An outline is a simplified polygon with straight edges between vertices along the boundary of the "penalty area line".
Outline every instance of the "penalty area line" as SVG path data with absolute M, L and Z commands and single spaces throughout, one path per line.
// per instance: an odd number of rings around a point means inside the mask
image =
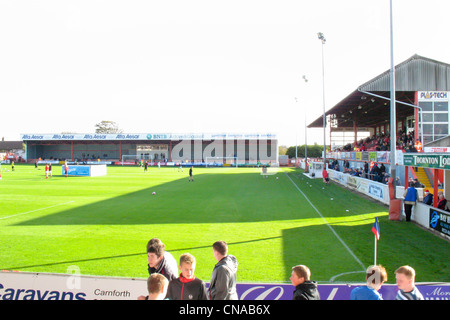
M 304 197 L 311 206 L 318 214 L 322 219 L 328 227 L 349 253 L 356 261 L 360 266 L 361 266 L 362 270 L 366 270 L 365 266 L 364 265 L 353 252 L 337 233 L 320 212 L 313 204 L 305 194 L 291 178 L 286 172 L 284 172 L 285 174 L 296 188 Z
M 35 212 L 48 209 L 59 206 L 65 205 L 71 203 L 75 202 L 73 201 L 69 201 L 67 202 L 58 204 L 46 207 L 33 210 L 16 214 L 4 217 L 0 217 L 0 220 L 3 220 L 8 218 L 15 217 L 21 215 L 23 215 Z

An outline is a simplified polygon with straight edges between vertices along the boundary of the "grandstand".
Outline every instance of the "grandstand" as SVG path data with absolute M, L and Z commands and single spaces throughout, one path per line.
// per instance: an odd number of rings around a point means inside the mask
M 448 137 L 450 130 L 449 110 L 450 96 L 450 64 L 415 55 L 395 66 L 396 110 L 397 129 L 396 134 L 396 149 L 404 153 L 414 153 L 423 151 L 435 141 Z M 388 69 L 387 71 L 361 85 L 341 101 L 326 112 L 327 122 L 330 127 L 330 141 L 334 142 L 345 132 L 353 130 L 353 142 L 339 145 L 330 143 L 331 150 L 335 152 L 332 157 L 328 157 L 330 161 L 337 160 L 342 168 L 344 160 L 350 161 L 350 168 L 362 168 L 365 162 L 372 161 L 384 164 L 386 172 L 390 171 L 389 151 L 391 150 L 390 131 L 390 73 Z M 410 178 L 417 178 L 428 187 L 432 188 L 437 180 L 437 184 L 442 183 L 442 173 L 438 173 L 437 179 L 433 170 L 425 168 L 406 171 L 399 168 L 398 173 L 402 184 Z M 309 128 L 322 128 L 322 115 L 307 126 Z M 370 134 L 364 138 L 359 138 L 358 133 L 362 131 Z
M 39 159 L 62 161 L 95 162 L 100 161 L 104 163 L 120 165 L 127 164 L 136 164 L 142 160 L 149 161 L 153 164 L 169 165 L 181 164 L 185 165 L 206 166 L 206 159 L 214 158 L 218 164 L 227 165 L 230 158 L 236 159 L 237 164 L 243 166 L 255 166 L 259 163 L 269 165 L 278 163 L 278 146 L 276 135 L 272 134 L 184 134 L 162 133 L 126 134 L 22 134 L 22 139 L 26 149 L 25 159 L 32 163 Z

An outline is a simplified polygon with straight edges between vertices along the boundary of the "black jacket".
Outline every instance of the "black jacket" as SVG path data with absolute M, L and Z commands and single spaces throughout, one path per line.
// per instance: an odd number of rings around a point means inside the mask
M 320 300 L 320 295 L 317 286 L 317 282 L 313 281 L 306 281 L 301 284 L 297 285 L 293 294 L 293 300 Z
M 196 278 L 189 280 L 181 276 L 175 279 L 171 280 L 169 284 L 166 298 L 170 300 L 207 300 L 206 287 L 205 283 L 201 279 Z

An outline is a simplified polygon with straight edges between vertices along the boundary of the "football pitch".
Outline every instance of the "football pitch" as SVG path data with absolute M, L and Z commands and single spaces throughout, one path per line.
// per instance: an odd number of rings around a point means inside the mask
M 219 239 L 229 244 L 229 254 L 236 256 L 239 262 L 237 282 L 288 283 L 292 267 L 299 264 L 307 265 L 311 269 L 312 279 L 322 283 L 339 282 L 364 282 L 364 269 L 374 261 L 374 236 L 371 230 L 375 217 L 379 217 L 381 238 L 378 242 L 378 263 L 387 268 L 389 283 L 395 283 L 394 271 L 401 265 L 409 265 L 416 269 L 418 282 L 450 282 L 449 243 L 411 223 L 389 220 L 387 207 L 333 183 L 325 186 L 321 179 L 312 180 L 305 177 L 300 169 L 280 168 L 264 179 L 259 168 L 194 168 L 194 182 L 188 182 L 188 167 L 181 172 L 175 167 L 149 167 L 147 172 L 138 167 L 109 166 L 107 177 L 63 177 L 60 166 L 53 166 L 53 178 L 46 179 L 43 165 L 36 170 L 33 165 L 16 165 L 13 173 L 9 165 L 3 165 L 0 195 L 0 270 L 15 270 L 29 272 L 67 273 L 70 266 L 77 266 L 83 275 L 110 276 L 132 278 L 144 278 L 148 277 L 146 247 L 149 239 L 156 237 L 161 239 L 177 261 L 182 253 L 190 252 L 197 258 L 196 277 L 208 282 L 215 263 L 212 252 L 212 244 Z

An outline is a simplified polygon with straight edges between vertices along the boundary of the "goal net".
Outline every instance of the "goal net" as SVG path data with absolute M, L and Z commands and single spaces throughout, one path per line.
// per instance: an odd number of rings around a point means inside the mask
M 142 160 L 146 161 L 151 160 L 153 160 L 153 158 L 151 154 L 138 154 L 134 155 L 122 155 L 122 166 L 125 164 L 140 164 L 138 163 Z

